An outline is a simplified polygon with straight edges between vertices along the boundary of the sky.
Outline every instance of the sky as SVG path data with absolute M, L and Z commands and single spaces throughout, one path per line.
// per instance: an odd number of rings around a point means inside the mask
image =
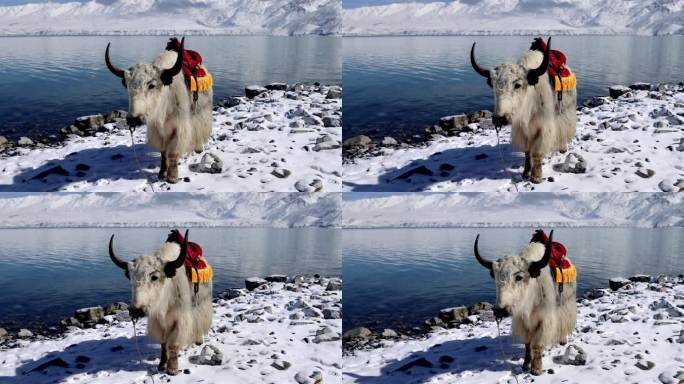
M 363 6 L 376 5 L 382 5 L 394 3 L 415 1 L 420 2 L 424 2 L 435 1 L 437 0 L 342 0 L 342 4 L 344 8 L 354 8 Z M 47 0 L 0 0 L 0 6 L 5 5 L 16 5 L 30 3 L 43 2 L 47 2 Z M 51 1 L 56 2 L 67 2 L 76 0 L 53 0 Z M 77 0 L 76 1 L 84 1 L 82 0 Z

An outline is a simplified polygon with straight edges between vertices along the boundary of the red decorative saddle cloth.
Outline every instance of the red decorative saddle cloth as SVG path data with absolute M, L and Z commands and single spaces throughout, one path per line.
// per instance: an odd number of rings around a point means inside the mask
M 576 86 L 576 77 L 567 65 L 567 60 L 566 56 L 563 52 L 556 50 L 551 50 L 549 56 L 549 65 L 547 70 L 550 78 L 551 84 L 557 92 L 561 92 L 565 90 L 574 89 Z M 530 50 L 536 50 L 543 53 L 547 52 L 547 46 L 542 38 L 536 38 L 532 43 Z
M 552 255 L 549 264 L 554 280 L 558 283 L 562 283 L 575 281 L 577 276 L 576 268 L 575 267 L 567 256 L 567 249 L 563 244 L 554 241 L 552 244 Z M 531 242 L 537 242 L 545 244 L 548 242 L 548 237 L 543 230 L 539 229 L 533 235 Z
M 184 263 L 190 279 L 195 284 L 201 284 L 209 282 L 213 276 L 213 272 L 211 267 L 207 261 L 203 258 L 203 251 L 199 244 L 192 242 L 188 242 L 188 252 Z M 185 240 L 179 230 L 175 229 L 170 232 L 167 238 L 166 242 L 173 242 L 182 246 Z
M 186 83 L 192 92 L 205 91 L 211 87 L 213 81 L 211 75 L 207 69 L 203 67 L 203 60 L 201 55 L 197 51 L 184 49 L 183 56 L 183 63 L 182 70 Z M 167 43 L 166 50 L 171 50 L 179 52 L 181 43 L 176 37 L 169 39 L 169 42 Z

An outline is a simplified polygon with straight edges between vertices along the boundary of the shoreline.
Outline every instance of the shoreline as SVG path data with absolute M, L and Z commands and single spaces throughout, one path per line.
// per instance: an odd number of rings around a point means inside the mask
M 59 139 L 54 142 L 35 142 L 27 136 L 11 143 L 0 136 L 0 192 L 75 192 L 168 191 L 187 192 L 212 190 L 218 192 L 246 191 L 263 192 L 334 192 L 340 189 L 341 179 L 342 87 L 328 85 L 271 83 L 265 86 L 251 85 L 245 87 L 245 96 L 236 96 L 221 100 L 214 105 L 212 134 L 202 153 L 190 153 L 179 161 L 179 181 L 175 184 L 157 180 L 160 154 L 146 144 L 146 128 L 137 129 L 131 134 L 125 122 L 125 111 L 79 117 L 72 124 L 60 129 Z
M 339 361 L 341 330 L 342 278 L 313 275 L 271 275 L 263 278 L 245 278 L 245 288 L 232 288 L 214 295 L 213 302 L 214 312 L 212 326 L 202 345 L 184 348 L 179 355 L 180 374 L 174 378 L 174 382 L 191 383 L 204 380 L 220 382 L 225 375 L 247 382 L 259 378 L 265 382 L 295 382 L 305 384 L 320 380 L 327 382 L 340 382 L 342 368 Z M 115 303 L 106 306 L 78 309 L 74 315 L 62 321 L 63 332 L 53 336 L 31 335 L 24 331 L 23 336 L 1 337 L 0 352 L 0 377 L 13 378 L 29 383 L 67 380 L 76 383 L 152 382 L 156 380 L 168 381 L 171 377 L 155 368 L 159 359 L 159 345 L 144 338 L 146 321 L 143 317 L 137 326 L 137 337 L 132 337 L 134 331 L 126 304 Z
M 358 350 L 370 350 L 383 348 L 386 341 L 411 340 L 424 340 L 432 334 L 446 329 L 457 328 L 470 325 L 475 326 L 479 323 L 495 321 L 492 309 L 493 304 L 488 302 L 478 302 L 466 304 L 459 304 L 453 307 L 440 309 L 436 315 L 427 319 L 400 327 L 387 328 L 380 325 L 363 325 L 344 330 L 343 337 L 343 354 L 348 355 Z M 661 274 L 655 277 L 641 274 L 632 276 L 626 279 L 621 277 L 609 279 L 609 287 L 593 288 L 577 297 L 578 304 L 584 300 L 593 300 L 601 297 L 608 291 L 615 292 L 628 285 L 639 283 L 661 284 L 667 282 L 673 282 L 684 285 L 684 274 L 674 275 Z

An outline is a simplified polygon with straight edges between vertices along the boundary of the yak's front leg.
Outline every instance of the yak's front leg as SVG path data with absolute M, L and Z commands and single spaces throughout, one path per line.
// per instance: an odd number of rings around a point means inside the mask
M 167 158 L 166 153 L 162 151 L 161 154 L 161 160 L 160 169 L 158 175 L 158 179 L 161 180 L 165 180 L 167 176 Z
M 531 156 L 529 151 L 525 152 L 525 161 L 523 173 L 523 179 L 528 179 L 530 178 L 531 166 Z
M 172 375 L 177 375 L 179 371 L 178 368 L 178 358 L 179 346 L 175 345 L 168 345 L 168 360 L 166 366 L 166 370 L 167 374 Z
M 543 372 L 542 364 L 543 350 L 544 349 L 543 345 L 538 344 L 532 346 L 531 357 L 531 373 L 537 376 L 542 374 Z
M 525 356 L 522 368 L 523 371 L 526 372 L 530 370 L 531 357 L 531 353 L 530 344 L 528 343 L 526 344 L 525 345 Z
M 544 155 L 540 153 L 532 153 L 531 158 L 531 181 L 537 184 L 542 182 L 542 167 Z
M 161 353 L 160 362 L 158 366 L 158 371 L 162 371 L 166 370 L 168 358 L 167 357 L 167 347 L 165 343 L 161 343 Z

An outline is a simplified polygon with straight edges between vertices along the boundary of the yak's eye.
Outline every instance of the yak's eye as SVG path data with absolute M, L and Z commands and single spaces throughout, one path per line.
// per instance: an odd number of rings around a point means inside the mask
M 515 278 L 516 281 L 521 281 L 523 280 L 523 276 L 521 275 L 516 275 Z
M 148 89 L 151 90 L 155 88 L 155 84 L 153 83 L 149 83 L 148 85 Z
M 521 84 L 519 83 L 515 83 L 514 86 L 515 89 L 517 89 L 521 88 Z
M 154 274 L 152 275 L 151 276 L 151 281 L 153 281 L 153 282 L 158 280 L 159 278 L 159 276 L 155 274 Z

